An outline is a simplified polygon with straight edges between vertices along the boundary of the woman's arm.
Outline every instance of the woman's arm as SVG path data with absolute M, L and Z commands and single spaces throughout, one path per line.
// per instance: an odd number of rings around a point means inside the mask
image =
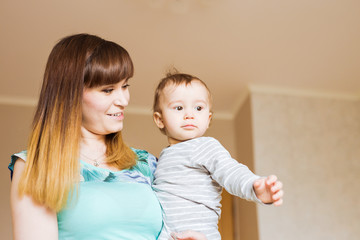
M 34 239 L 39 240 L 58 240 L 58 231 L 57 218 L 56 213 L 49 209 L 34 202 L 31 197 L 26 195 L 20 198 L 18 192 L 18 186 L 20 178 L 25 166 L 25 161 L 19 158 L 15 163 L 11 187 L 10 199 L 11 205 L 12 216 L 13 232 L 13 239 L 16 240 L 24 240 L 22 239 L 30 240 Z
M 205 235 L 202 233 L 190 230 L 186 231 L 178 233 L 173 233 L 171 234 L 173 239 L 178 240 L 205 240 L 207 239 Z

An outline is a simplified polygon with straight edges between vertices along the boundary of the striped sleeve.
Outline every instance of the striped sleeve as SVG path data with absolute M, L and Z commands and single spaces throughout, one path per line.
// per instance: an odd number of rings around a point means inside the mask
M 202 167 L 207 169 L 213 179 L 223 187 L 230 193 L 237 196 L 250 201 L 261 202 L 256 196 L 253 190 L 253 182 L 260 177 L 251 172 L 248 167 L 234 160 L 229 153 L 216 139 L 210 137 L 206 137 L 201 139 L 201 142 L 194 149 L 192 156 L 192 161 L 196 167 Z

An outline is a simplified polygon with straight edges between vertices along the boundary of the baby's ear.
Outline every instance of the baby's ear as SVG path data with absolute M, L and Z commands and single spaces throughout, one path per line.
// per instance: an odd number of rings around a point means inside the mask
M 164 124 L 163 122 L 161 113 L 157 112 L 154 112 L 153 117 L 153 119 L 155 123 L 158 127 L 158 128 L 162 129 L 164 128 Z
M 208 129 L 210 125 L 212 120 L 212 115 L 213 115 L 211 111 L 209 114 L 208 125 L 207 127 Z

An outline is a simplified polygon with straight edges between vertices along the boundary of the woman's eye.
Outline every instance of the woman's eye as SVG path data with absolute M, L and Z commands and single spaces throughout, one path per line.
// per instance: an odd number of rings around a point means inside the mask
M 128 88 L 130 85 L 129 84 L 125 84 L 121 87 L 124 89 Z
M 178 106 L 174 108 L 179 111 L 183 109 L 183 107 L 182 106 Z
M 105 93 L 109 94 L 110 93 L 114 90 L 112 89 L 103 89 L 102 91 Z
M 204 107 L 198 106 L 196 108 L 197 111 L 201 111 L 203 108 Z

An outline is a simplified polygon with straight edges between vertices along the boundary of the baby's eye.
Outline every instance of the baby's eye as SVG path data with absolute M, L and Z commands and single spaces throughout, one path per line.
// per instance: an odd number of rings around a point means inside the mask
M 111 88 L 105 88 L 107 89 L 103 89 L 102 92 L 109 94 L 110 93 L 115 89 Z
M 183 107 L 181 106 L 176 106 L 175 109 L 179 111 L 183 110 Z
M 196 108 L 197 111 L 201 111 L 203 108 L 204 107 L 198 106 Z

